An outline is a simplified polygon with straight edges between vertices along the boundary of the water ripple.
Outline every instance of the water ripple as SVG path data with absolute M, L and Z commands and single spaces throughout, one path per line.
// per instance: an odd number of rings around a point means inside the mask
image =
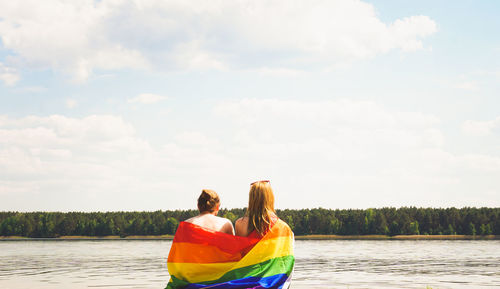
M 296 264 L 291 288 L 425 288 L 429 286 L 442 289 L 451 288 L 500 288 L 500 241 L 342 241 L 296 241 Z M 166 265 L 167 256 L 171 245 L 171 241 L 134 241 L 105 240 L 101 241 L 0 241 L 0 288 L 32 289 L 31 288 L 71 289 L 90 288 L 164 288 L 169 278 Z

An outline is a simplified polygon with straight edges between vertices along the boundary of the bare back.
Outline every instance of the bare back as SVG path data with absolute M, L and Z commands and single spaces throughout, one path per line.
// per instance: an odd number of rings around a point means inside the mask
M 235 233 L 237 236 L 241 236 L 246 237 L 252 233 L 253 232 L 248 230 L 249 218 L 245 216 L 236 220 L 235 225 Z M 274 224 L 277 220 L 278 218 L 274 213 L 270 215 L 271 223 Z
M 230 220 L 225 218 L 215 216 L 209 213 L 207 214 L 200 214 L 185 221 L 199 226 L 215 231 L 221 232 L 233 235 L 235 234 L 233 226 Z

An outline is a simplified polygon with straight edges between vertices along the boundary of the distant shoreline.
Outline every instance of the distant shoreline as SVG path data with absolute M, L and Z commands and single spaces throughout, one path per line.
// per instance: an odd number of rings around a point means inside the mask
M 292 209 L 276 210 L 277 215 L 290 226 L 297 236 L 314 235 L 301 238 L 322 239 L 318 235 L 328 235 L 328 239 L 344 239 L 346 234 L 349 239 L 357 238 L 366 239 L 366 234 L 382 236 L 367 237 L 373 239 L 388 239 L 387 235 L 469 235 L 473 236 L 500 235 L 500 208 L 447 208 L 385 207 L 378 209 L 374 208 L 366 209 Z M 151 237 L 165 239 L 157 235 L 174 235 L 177 227 L 181 221 L 198 215 L 198 210 L 172 210 L 150 212 L 125 211 L 105 212 L 0 212 L 0 236 L 44 237 L 53 238 L 61 236 L 117 236 L 136 236 L 140 239 Z M 233 222 L 246 213 L 246 208 L 220 210 L 219 215 Z M 341 237 L 329 236 L 335 233 Z M 363 237 L 350 237 L 359 235 Z
M 394 236 L 380 235 L 303 235 L 301 236 L 295 236 L 295 240 L 500 240 L 500 235 L 485 235 L 483 236 L 479 235 L 472 236 L 474 235 L 398 235 Z
M 129 236 L 123 237 L 116 235 L 109 236 L 63 236 L 50 238 L 35 238 L 16 236 L 0 236 L 0 241 L 6 241 L 13 240 L 13 241 L 20 240 L 20 241 L 27 240 L 25 241 L 34 240 L 62 240 L 60 241 L 67 240 L 173 240 L 174 236 L 170 235 L 163 235 L 155 236 L 157 235 L 135 236 Z
M 483 236 L 461 235 L 398 235 L 394 236 L 380 235 L 300 235 L 295 237 L 296 240 L 500 240 L 500 235 L 487 235 Z M 34 238 L 15 236 L 0 236 L 0 241 L 37 241 L 52 240 L 56 241 L 73 240 L 77 241 L 80 240 L 173 240 L 173 235 L 164 235 L 156 236 L 152 235 L 146 236 L 137 236 L 139 235 L 122 237 L 115 235 L 111 236 L 65 236 L 50 238 Z

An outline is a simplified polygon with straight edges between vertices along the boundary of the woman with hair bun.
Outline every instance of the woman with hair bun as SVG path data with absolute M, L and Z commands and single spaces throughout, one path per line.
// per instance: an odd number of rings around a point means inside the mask
M 217 216 L 220 206 L 220 200 L 218 195 L 215 191 L 207 189 L 203 189 L 201 194 L 198 199 L 198 207 L 200 214 L 185 221 L 186 222 L 194 224 L 204 228 L 219 232 L 221 232 L 229 234 L 234 235 L 234 229 L 232 224 L 230 220 L 225 218 L 219 217 Z
M 220 203 L 214 191 L 204 190 L 198 201 L 200 215 L 188 220 L 190 223 L 180 222 L 171 246 L 167 263 L 168 271 L 171 277 L 166 289 L 201 288 L 221 288 L 244 289 L 252 288 L 289 289 L 295 259 L 293 251 L 294 239 L 293 232 L 288 225 L 277 217 L 274 210 L 274 197 L 269 181 L 259 181 L 251 184 L 249 199 L 249 204 L 245 217 L 239 219 L 236 224 L 236 230 L 237 236 L 232 235 L 232 225 L 227 219 L 215 217 Z M 220 233 L 226 232 L 231 234 Z

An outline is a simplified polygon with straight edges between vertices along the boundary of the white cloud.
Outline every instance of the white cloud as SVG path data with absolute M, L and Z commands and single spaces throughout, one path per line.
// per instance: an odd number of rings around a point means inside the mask
M 431 35 L 437 31 L 437 26 L 435 22 L 428 17 L 420 15 L 421 16 L 415 16 L 407 17 L 402 19 L 398 19 L 388 27 L 390 31 L 393 36 L 394 46 L 400 48 L 405 51 L 414 51 L 423 48 L 423 45 L 419 38 L 425 37 Z
M 90 116 L 80 119 L 54 115 L 47 117 L 32 116 L 18 119 L 3 117 L 0 122 L 0 193 L 4 198 L 0 210 L 19 209 L 27 208 L 47 210 L 64 209 L 64 204 L 75 209 L 84 207 L 89 210 L 103 208 L 99 203 L 99 195 L 108 206 L 112 206 L 114 198 L 127 198 L 128 186 L 137 192 L 139 189 L 134 181 L 139 178 L 140 165 L 133 165 L 150 154 L 151 149 L 148 143 L 135 136 L 134 129 L 119 117 L 102 115 Z
M 42 86 L 28 86 L 24 87 L 17 87 L 13 90 L 20 93 L 28 93 L 30 94 L 39 93 L 43 92 L 47 90 L 47 88 Z
M 485 121 L 468 120 L 463 123 L 462 128 L 463 132 L 464 132 L 469 135 L 476 136 L 485 136 L 497 133 L 500 133 L 500 116 L 493 120 Z
M 155 94 L 147 93 L 142 93 L 135 97 L 128 100 L 127 102 L 129 103 L 133 103 L 150 104 L 154 103 L 167 99 L 167 97 L 165 96 Z
M 1 61 L 0 64 L 0 80 L 4 82 L 6 86 L 11 86 L 15 84 L 19 81 L 20 78 L 19 74 L 16 69 L 9 67 L 5 66 Z
M 345 100 L 335 101 L 302 101 L 271 99 L 246 99 L 220 102 L 204 118 L 203 128 L 182 131 L 165 138 L 154 146 L 137 135 L 133 126 L 120 117 L 109 115 L 95 115 L 82 118 L 74 118 L 56 115 L 46 117 L 32 116 L 21 118 L 0 117 L 0 210 L 146 210 L 194 207 L 196 196 L 202 188 L 212 188 L 220 193 L 225 207 L 244 207 L 246 201 L 248 185 L 253 179 L 270 178 L 276 194 L 278 207 L 329 207 L 333 208 L 399 206 L 499 206 L 499 200 L 491 193 L 499 190 L 500 156 L 486 154 L 479 151 L 461 154 L 448 152 L 446 138 L 440 128 L 440 120 L 434 116 L 416 112 L 394 111 L 374 102 Z M 169 129 L 162 123 L 158 130 Z
M 475 90 L 479 87 L 477 87 L 477 82 L 473 81 L 464 81 L 457 83 L 455 86 L 456 88 L 466 90 Z
M 444 138 L 440 130 L 436 128 L 440 120 L 433 116 L 402 112 L 393 113 L 372 102 L 343 100 L 339 101 L 319 101 L 313 102 L 269 99 L 265 100 L 245 99 L 245 100 L 223 103 L 215 108 L 214 113 L 237 124 L 234 141 L 238 144 L 237 147 L 252 158 L 261 156 L 281 162 L 290 157 L 307 154 L 320 164 L 327 160 L 344 162 L 365 160 L 370 161 L 406 157 L 407 153 L 429 148 L 440 148 L 444 142 Z
M 275 68 L 263 67 L 258 69 L 250 70 L 250 72 L 256 72 L 265 76 L 282 77 L 295 77 L 305 75 L 306 73 L 305 71 L 296 69 L 280 68 Z
M 225 119 L 234 128 L 231 158 L 235 163 L 244 163 L 246 175 L 257 175 L 261 173 L 278 183 L 281 191 L 287 195 L 280 200 L 285 207 L 317 206 L 336 207 L 371 207 L 392 205 L 437 206 L 498 205 L 498 201 L 490 198 L 488 192 L 499 185 L 494 174 L 500 173 L 500 157 L 482 154 L 452 154 L 445 150 L 445 137 L 441 131 L 439 119 L 433 116 L 412 112 L 394 112 L 372 102 L 352 101 L 306 101 L 245 99 L 240 101 L 230 101 L 222 103 L 214 109 L 214 114 Z M 475 203 L 464 201 L 471 194 L 476 194 Z
M 75 99 L 66 99 L 66 102 L 65 103 L 67 108 L 72 109 L 76 107 L 78 103 Z
M 188 131 L 179 134 L 174 137 L 175 140 L 177 144 L 187 147 L 212 147 L 220 145 L 219 141 L 216 139 L 209 137 L 204 134 L 200 132 L 192 131 Z
M 50 68 L 68 73 L 74 81 L 80 82 L 86 80 L 93 69 L 115 69 L 131 67 L 138 68 L 147 67 L 147 62 L 137 50 L 126 48 L 119 43 L 111 41 L 107 35 L 107 31 L 102 22 L 112 10 L 110 0 L 105 3 L 94 3 L 94 1 L 67 1 L 49 0 L 43 2 L 26 0 L 18 2 L 2 1 L 0 5 L 0 36 L 4 47 L 13 52 L 11 56 L 12 61 L 22 63 L 30 67 L 41 68 Z
M 211 1 L 154 0 L 140 1 L 106 0 L 96 2 L 91 0 L 72 1 L 52 0 L 45 1 L 26 0 L 22 1 L 3 1 L 0 5 L 0 35 L 4 48 L 12 51 L 11 60 L 26 67 L 49 68 L 67 73 L 76 81 L 85 81 L 95 69 L 114 70 L 123 68 L 144 69 L 152 67 L 162 70 L 247 69 L 267 69 L 271 71 L 304 70 L 318 67 L 327 69 L 348 62 L 395 50 L 414 51 L 423 48 L 422 39 L 436 32 L 438 25 L 429 17 L 420 15 L 397 19 L 391 23 L 384 23 L 378 18 L 375 8 L 370 4 L 357 0 L 321 0 L 313 3 L 309 1 L 238 1 L 224 0 L 215 2 Z
M 355 127 L 375 128 L 388 127 L 399 128 L 432 127 L 440 122 L 437 117 L 420 113 L 410 112 L 400 112 L 390 113 L 380 105 L 370 101 L 354 101 L 346 99 L 335 101 L 310 101 L 267 99 L 263 100 L 259 99 L 244 99 L 237 101 L 230 101 L 219 104 L 214 111 L 217 114 L 233 117 L 240 122 L 245 123 L 257 123 L 264 124 L 265 120 L 269 120 L 269 123 L 275 123 L 279 121 L 306 121 L 317 124 L 315 126 L 331 125 Z
M 6 116 L 0 116 L 0 195 L 2 199 L 0 210 L 126 210 L 178 208 L 186 207 L 188 203 L 186 199 L 197 194 L 202 187 L 209 186 L 215 176 L 226 177 L 222 172 L 213 172 L 213 164 L 219 167 L 226 161 L 219 154 L 218 141 L 200 132 L 187 132 L 177 135 L 160 148 L 154 148 L 146 141 L 136 136 L 134 128 L 120 117 L 109 115 L 94 115 L 82 118 L 74 118 L 56 115 L 46 117 L 32 116 L 21 118 L 10 118 Z

